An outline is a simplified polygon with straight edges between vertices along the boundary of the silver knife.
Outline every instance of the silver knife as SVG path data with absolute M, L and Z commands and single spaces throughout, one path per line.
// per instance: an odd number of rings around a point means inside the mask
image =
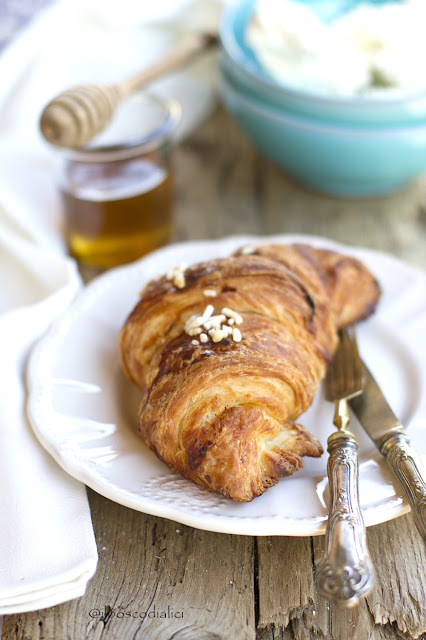
M 426 474 L 419 457 L 411 445 L 402 425 L 391 409 L 382 392 L 367 366 L 363 363 L 365 380 L 364 393 L 348 401 L 358 420 L 384 457 L 390 470 L 402 486 L 410 505 L 416 526 L 426 544 Z

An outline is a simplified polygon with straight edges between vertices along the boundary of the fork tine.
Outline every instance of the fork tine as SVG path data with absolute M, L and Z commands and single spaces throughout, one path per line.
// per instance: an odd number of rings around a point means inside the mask
M 338 382 L 340 378 L 340 372 L 339 374 L 340 364 L 340 358 L 341 346 L 340 335 L 339 337 L 339 341 L 335 352 L 334 352 L 332 360 L 329 364 L 326 371 L 325 383 L 326 395 L 328 399 L 332 401 L 339 397 L 339 393 Z
M 355 327 L 353 324 L 351 328 L 352 345 L 353 359 L 355 374 L 356 378 L 361 389 L 365 388 L 364 387 L 364 377 L 361 358 L 359 353 L 357 340 Z
M 340 337 L 342 346 L 342 354 L 341 363 L 343 366 L 342 376 L 344 381 L 343 386 L 344 387 L 343 392 L 345 396 L 347 396 L 352 393 L 355 384 L 354 375 L 354 353 L 351 338 L 347 328 L 343 328 L 340 333 Z
M 345 361 L 346 382 L 346 391 L 352 396 L 361 392 L 363 388 L 363 377 L 362 368 L 356 337 L 355 328 L 352 324 L 351 329 L 351 334 L 347 328 L 343 332 L 344 357 Z
M 343 344 L 341 332 L 339 330 L 339 341 L 331 363 L 329 365 L 327 369 L 325 382 L 326 388 L 326 395 L 329 400 L 334 401 L 342 397 L 344 390 L 344 385 L 343 374 L 344 370 L 343 363 Z
M 326 394 L 328 399 L 333 401 L 344 398 L 353 397 L 361 392 L 363 387 L 363 378 L 361 362 L 359 355 L 354 327 L 352 326 L 350 334 L 347 328 L 339 330 L 339 343 L 332 361 L 327 370 L 326 377 Z

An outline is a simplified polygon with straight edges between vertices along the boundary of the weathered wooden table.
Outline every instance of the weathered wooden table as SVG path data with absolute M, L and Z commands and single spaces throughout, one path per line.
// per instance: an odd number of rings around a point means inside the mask
M 340 610 L 317 595 L 314 572 L 323 552 L 324 537 L 305 538 L 236 536 L 202 531 L 124 508 L 88 490 L 99 553 L 98 569 L 84 597 L 46 610 L 4 617 L 2 640 L 81 640 L 85 639 L 120 640 L 261 640 L 379 640 L 420 636 L 426 640 L 426 550 L 413 524 L 411 514 L 368 529 L 368 542 L 378 575 L 377 585 L 361 606 L 353 611 Z M 242 233 L 265 234 L 302 232 L 330 238 L 346 243 L 384 250 L 413 264 L 425 268 L 426 179 L 420 179 L 400 193 L 382 198 L 362 200 L 337 199 L 309 192 L 294 183 L 285 173 L 260 156 L 245 139 L 226 113 L 219 108 L 204 126 L 175 150 L 177 240 L 213 238 Z M 152 613 L 141 619 L 141 612 Z M 168 617 L 158 617 L 163 611 Z

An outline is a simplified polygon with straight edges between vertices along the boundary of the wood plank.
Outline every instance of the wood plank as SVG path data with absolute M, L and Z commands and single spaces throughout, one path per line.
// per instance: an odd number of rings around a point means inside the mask
M 306 609 L 313 608 L 315 594 L 312 558 L 311 541 L 310 537 L 273 537 L 258 538 L 257 546 L 258 568 L 258 589 L 259 607 L 258 628 L 274 625 L 285 628 L 290 620 L 301 616 Z
M 417 637 L 426 631 L 425 583 L 423 579 L 426 553 L 423 543 L 413 525 L 411 513 L 392 521 L 368 528 L 367 533 L 369 547 L 377 572 L 377 584 L 368 597 L 355 609 L 345 610 L 325 600 L 315 592 L 314 607 L 306 607 L 301 615 L 292 620 L 290 626 L 296 640 L 304 640 L 308 638 L 331 638 L 335 640 L 345 640 L 403 638 L 407 632 L 412 637 Z M 321 562 L 324 546 L 324 537 L 313 537 L 313 547 L 315 567 Z
M 290 628 L 285 629 L 281 628 L 278 628 L 274 625 L 258 629 L 257 632 L 256 640 L 294 640 L 293 634 Z
M 51 640 L 114 639 L 189 640 L 255 640 L 254 624 L 253 541 L 251 537 L 225 535 L 197 530 L 165 519 L 152 517 L 120 506 L 90 491 L 90 500 L 100 560 L 96 576 L 90 581 L 85 597 L 45 610 L 5 617 L 2 640 Z
M 175 240 L 179 241 L 204 238 L 218 238 L 230 235 L 243 234 L 263 234 L 263 226 L 258 183 L 259 155 L 223 110 L 218 108 L 213 117 L 201 128 L 175 150 L 174 164 L 175 186 L 175 213 L 176 223 Z
M 426 174 L 396 193 L 380 197 L 355 199 L 335 197 L 310 191 L 298 183 L 283 170 L 256 151 L 223 109 L 218 108 L 209 121 L 175 150 L 175 212 L 176 224 L 175 241 L 203 238 L 216 238 L 234 234 L 255 234 L 300 233 L 327 237 L 346 244 L 368 247 L 392 253 L 412 264 L 426 268 Z
M 283 556 L 283 549 L 277 549 L 276 557 L 270 566 L 279 565 L 281 569 L 281 580 L 278 574 L 273 576 L 275 580 L 279 580 L 280 592 L 286 590 L 286 598 L 291 594 L 294 603 L 299 601 L 299 606 L 290 611 L 284 609 L 271 609 L 269 621 L 263 616 L 262 625 L 273 623 L 275 635 L 280 631 L 290 633 L 293 640 L 322 640 L 331 638 L 335 640 L 358 640 L 368 638 L 367 630 L 371 630 L 374 626 L 373 618 L 365 606 L 349 611 L 340 609 L 320 596 L 317 591 L 315 581 L 315 571 L 319 562 L 322 558 L 324 546 L 324 536 L 310 538 L 292 539 L 295 543 L 299 542 L 299 558 L 294 549 L 289 551 L 289 557 Z M 298 586 L 302 588 L 298 594 Z
M 423 542 L 415 527 L 411 513 L 376 527 L 371 527 L 368 531 L 368 541 L 373 558 L 376 558 L 377 584 L 373 591 L 367 598 L 367 605 L 377 624 L 395 623 L 398 629 L 414 637 L 426 632 L 426 582 L 425 578 L 426 558 L 426 550 Z
M 394 194 L 375 198 L 355 199 L 340 198 L 312 192 L 299 185 L 281 169 L 266 160 L 263 166 L 263 214 L 265 221 L 265 233 L 303 233 L 327 237 L 346 244 L 373 248 L 394 254 L 412 264 L 426 268 L 425 204 L 426 200 L 426 175 L 414 181 L 404 189 Z
M 349 622 L 352 625 L 345 628 L 339 627 L 327 632 L 326 636 L 320 629 L 311 629 L 308 624 L 301 618 L 291 622 L 286 631 L 289 633 L 289 640 L 345 640 L 352 637 L 358 640 L 409 640 L 409 637 L 401 632 L 393 625 L 387 624 L 384 626 L 380 625 L 368 626 L 366 627 L 359 623 L 360 619 L 358 615 L 357 623 Z M 279 635 L 274 635 L 266 640 L 274 640 L 281 637 Z M 426 640 L 426 635 L 422 635 L 417 640 Z M 278 634 L 280 630 L 274 630 Z

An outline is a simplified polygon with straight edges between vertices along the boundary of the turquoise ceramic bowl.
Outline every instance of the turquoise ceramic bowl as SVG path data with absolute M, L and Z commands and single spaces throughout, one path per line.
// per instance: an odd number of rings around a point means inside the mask
M 350 196 L 368 196 L 379 195 L 397 190 L 406 183 L 426 170 L 426 122 L 393 126 L 371 126 L 350 125 L 340 122 L 326 122 L 305 114 L 297 114 L 245 92 L 222 69 L 219 84 L 220 93 L 224 104 L 256 147 L 306 185 L 317 190 L 337 195 Z
M 229 6 L 223 13 L 220 29 L 221 46 L 224 53 L 221 64 L 224 71 L 235 86 L 240 88 L 244 93 L 269 105 L 284 109 L 297 115 L 303 114 L 332 123 L 341 122 L 349 124 L 380 125 L 387 126 L 426 121 L 426 90 L 413 94 L 376 99 L 362 97 L 350 98 L 329 97 L 297 90 L 278 82 L 263 69 L 258 61 L 254 52 L 245 41 L 246 26 L 254 10 L 256 0 L 243 0 Z M 335 14 L 339 7 L 346 10 L 358 0 L 317 2 L 318 0 L 304 0 L 308 4 L 318 12 L 322 10 L 321 16 L 325 21 Z M 384 0 L 375 0 L 376 4 Z

